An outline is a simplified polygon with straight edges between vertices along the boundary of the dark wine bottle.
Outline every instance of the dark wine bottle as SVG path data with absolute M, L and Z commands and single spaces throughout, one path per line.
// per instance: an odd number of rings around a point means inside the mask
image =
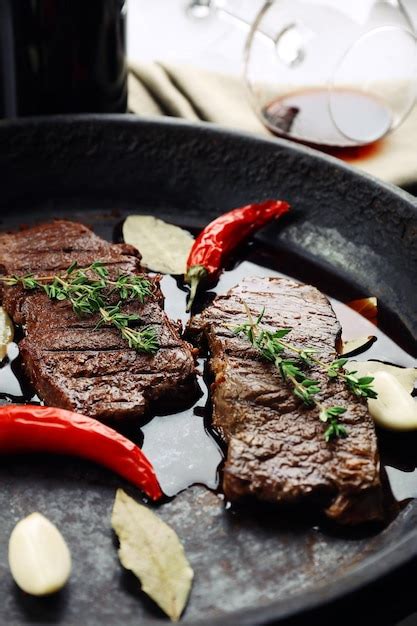
M 3 115 L 7 117 L 32 115 L 91 112 L 125 112 L 127 107 L 127 69 L 125 51 L 125 32 L 126 10 L 124 0 L 0 0 L 0 74 Z

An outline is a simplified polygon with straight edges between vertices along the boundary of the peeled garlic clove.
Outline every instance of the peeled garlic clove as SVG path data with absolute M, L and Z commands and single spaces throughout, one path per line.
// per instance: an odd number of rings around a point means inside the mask
M 14 333 L 14 327 L 12 322 L 10 318 L 4 309 L 0 306 L 0 360 L 3 360 L 7 354 L 7 345 L 13 341 Z
M 378 371 L 373 374 L 374 378 L 372 386 L 379 396 L 375 399 L 368 399 L 368 404 L 369 410 L 376 423 L 380 426 L 387 429 L 400 431 L 417 429 L 417 403 L 414 399 L 404 388 L 401 384 L 392 374 L 382 371 Z
M 344 365 L 344 368 L 349 371 L 356 371 L 358 377 L 373 376 L 376 372 L 383 371 L 388 373 L 395 377 L 402 386 L 411 394 L 417 381 L 417 368 L 405 368 L 391 365 L 376 361 L 350 361 Z
M 68 547 L 57 527 L 41 514 L 35 512 L 17 523 L 11 534 L 9 542 L 9 564 L 12 575 L 17 585 L 25 592 L 37 596 L 47 595 L 57 591 L 65 585 L 71 572 L 71 557 Z

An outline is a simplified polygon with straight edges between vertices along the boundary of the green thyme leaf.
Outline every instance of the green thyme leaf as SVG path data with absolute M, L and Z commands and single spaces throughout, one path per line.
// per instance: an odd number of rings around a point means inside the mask
M 347 409 L 345 407 L 337 406 L 332 406 L 334 407 L 322 408 L 320 412 L 319 419 L 324 422 L 326 422 L 330 419 L 331 421 L 331 418 L 336 418 L 345 413 Z
M 136 329 L 130 328 L 130 324 L 137 323 L 140 319 L 138 315 L 124 313 L 121 309 L 121 302 L 128 300 L 139 300 L 142 304 L 152 293 L 152 286 L 149 280 L 142 276 L 130 275 L 119 275 L 116 280 L 110 280 L 108 268 L 100 261 L 96 261 L 86 268 L 80 268 L 75 260 L 62 276 L 58 275 L 36 278 L 31 274 L 23 276 L 13 276 L 0 279 L 8 286 L 20 285 L 27 290 L 42 289 L 51 300 L 63 301 L 67 300 L 71 305 L 73 310 L 79 317 L 96 315 L 100 316 L 96 328 L 108 324 L 118 328 L 130 347 L 138 351 L 154 354 L 159 349 L 156 330 L 151 327 Z M 108 305 L 108 300 L 115 292 L 120 300 L 118 304 Z
M 341 438 L 346 438 L 348 435 L 346 428 L 343 424 L 340 424 L 336 418 L 331 418 L 330 423 L 324 434 L 326 442 L 329 442 L 334 439 Z
M 347 428 L 339 422 L 339 418 L 346 412 L 346 408 L 341 406 L 325 407 L 321 404 L 317 397 L 321 390 L 319 382 L 309 377 L 305 370 L 313 366 L 319 366 L 330 380 L 340 379 L 356 397 L 376 398 L 377 394 L 372 387 L 373 377 L 365 376 L 359 378 L 355 377 L 356 372 L 345 372 L 344 367 L 349 359 L 339 358 L 328 364 L 316 357 L 318 351 L 315 347 L 300 348 L 290 343 L 284 338 L 291 332 L 292 328 L 286 328 L 271 330 L 260 325 L 265 316 L 265 307 L 255 320 L 245 302 L 244 307 L 248 321 L 231 328 L 232 332 L 239 336 L 244 336 L 263 358 L 274 363 L 282 378 L 287 384 L 291 385 L 293 395 L 307 406 L 316 406 L 319 411 L 319 419 L 328 425 L 324 435 L 327 442 L 335 438 L 347 436 Z M 290 352 L 296 355 L 296 359 L 284 359 L 282 355 L 284 351 Z

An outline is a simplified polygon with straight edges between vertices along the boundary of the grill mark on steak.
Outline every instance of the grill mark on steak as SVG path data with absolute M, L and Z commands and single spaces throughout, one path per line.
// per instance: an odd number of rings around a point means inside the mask
M 268 362 L 242 337 L 236 337 L 226 325 L 236 326 L 248 320 L 241 304 L 245 301 L 255 318 L 265 306 L 264 324 L 274 328 L 291 327 L 291 342 L 302 347 L 316 347 L 322 360 L 329 363 L 337 357 L 336 347 L 340 341 L 341 327 L 327 298 L 315 288 L 281 278 L 248 278 L 223 296 L 218 296 L 208 308 L 191 320 L 188 331 L 198 344 L 206 343 L 210 351 L 209 365 L 214 378 L 212 389 L 213 423 L 229 446 L 223 476 L 223 486 L 226 497 L 233 501 L 249 497 L 284 505 L 311 501 L 323 508 L 326 515 L 340 523 L 353 524 L 382 518 L 382 492 L 379 471 L 379 460 L 374 426 L 365 402 L 352 396 L 341 381 L 330 381 L 318 366 L 310 369 L 308 375 L 320 382 L 321 390 L 319 400 L 325 406 L 341 405 L 348 409 L 342 418 L 348 429 L 349 437 L 325 443 L 323 424 L 319 421 L 317 409 L 303 406 L 281 379 L 274 365 Z
M 117 329 L 106 325 L 96 330 L 97 316 L 78 318 L 67 301 L 52 301 L 41 291 L 29 292 L 20 287 L 3 287 L 1 291 L 3 305 L 16 323 L 23 326 L 26 334 L 19 345 L 24 371 L 38 394 L 47 404 L 77 411 L 107 422 L 123 422 L 127 419 L 140 418 L 154 412 L 173 412 L 189 406 L 199 392 L 196 378 L 194 356 L 190 345 L 180 339 L 177 325 L 170 320 L 163 311 L 163 298 L 158 279 L 146 276 L 153 284 L 153 295 L 142 304 L 136 300 L 123 304 L 123 311 L 140 315 L 136 327 L 151 324 L 157 331 L 160 348 L 155 355 L 141 353 L 129 348 Z M 111 244 L 101 239 L 84 225 L 64 220 L 58 220 L 13 234 L 0 235 L 0 269 L 4 275 L 32 273 L 38 276 L 63 271 L 74 261 L 85 267 L 97 260 L 103 261 L 113 278 L 120 273 L 143 274 L 140 264 L 140 254 L 131 246 L 124 244 Z

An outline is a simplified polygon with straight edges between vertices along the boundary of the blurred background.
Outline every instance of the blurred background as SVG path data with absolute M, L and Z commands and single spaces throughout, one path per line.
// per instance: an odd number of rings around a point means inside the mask
M 417 72 L 415 42 L 409 34 L 410 26 L 417 32 L 417 0 L 349 0 L 338 5 L 334 0 L 305 0 L 304 4 L 285 0 L 271 4 L 252 39 L 246 75 L 251 99 L 243 87 L 244 51 L 248 36 L 248 25 L 252 24 L 264 4 L 263 0 L 127 0 L 127 55 L 135 77 L 162 109 L 163 114 L 185 117 L 192 121 L 204 120 L 230 127 L 271 136 L 269 132 L 306 143 L 345 160 L 378 177 L 403 187 L 413 193 L 417 191 L 417 164 L 415 158 L 415 146 L 417 135 L 417 108 L 413 106 L 417 91 Z M 352 47 L 348 63 L 339 55 L 343 37 L 352 37 L 355 18 L 368 23 L 362 33 L 374 28 L 377 36 Z M 289 33 L 292 37 L 278 37 L 287 47 L 278 48 L 277 28 L 286 22 L 277 12 L 293 13 L 296 24 L 298 8 L 301 22 L 307 25 L 305 29 Z M 129 106 L 132 112 L 148 115 L 162 113 L 154 107 L 147 108 L 141 90 L 136 100 L 131 81 Z M 343 60 L 333 76 L 335 89 L 330 97 L 325 88 L 312 99 L 306 90 L 315 85 L 326 85 L 338 58 Z M 281 99 L 284 92 L 296 94 L 302 89 L 309 100 Z M 338 96 L 350 83 L 355 83 L 356 93 L 351 92 L 339 102 Z M 408 35 L 386 27 L 380 25 L 389 24 L 407 28 Z M 268 46 L 262 33 L 268 33 L 276 47 Z M 369 94 L 372 98 L 358 99 L 357 93 Z M 175 101 L 172 107 L 172 87 L 176 90 Z M 187 101 L 187 108 L 182 107 L 183 96 Z M 268 89 L 274 83 L 277 93 Z M 349 80 L 356 74 L 359 82 Z M 379 106 L 382 101 L 386 106 L 385 111 Z M 189 103 L 193 112 L 188 116 Z
M 220 19 L 213 13 L 207 17 L 192 18 L 187 10 L 190 0 L 128 0 L 127 47 L 129 59 L 133 61 L 169 60 L 171 62 L 185 62 L 209 69 L 235 75 L 240 74 L 242 67 L 242 55 L 247 29 L 236 20 L 225 15 Z M 251 22 L 263 4 L 263 0 L 225 0 L 222 4 L 227 9 L 240 15 Z M 417 0 L 404 0 L 402 4 L 410 17 L 415 28 L 417 27 Z

